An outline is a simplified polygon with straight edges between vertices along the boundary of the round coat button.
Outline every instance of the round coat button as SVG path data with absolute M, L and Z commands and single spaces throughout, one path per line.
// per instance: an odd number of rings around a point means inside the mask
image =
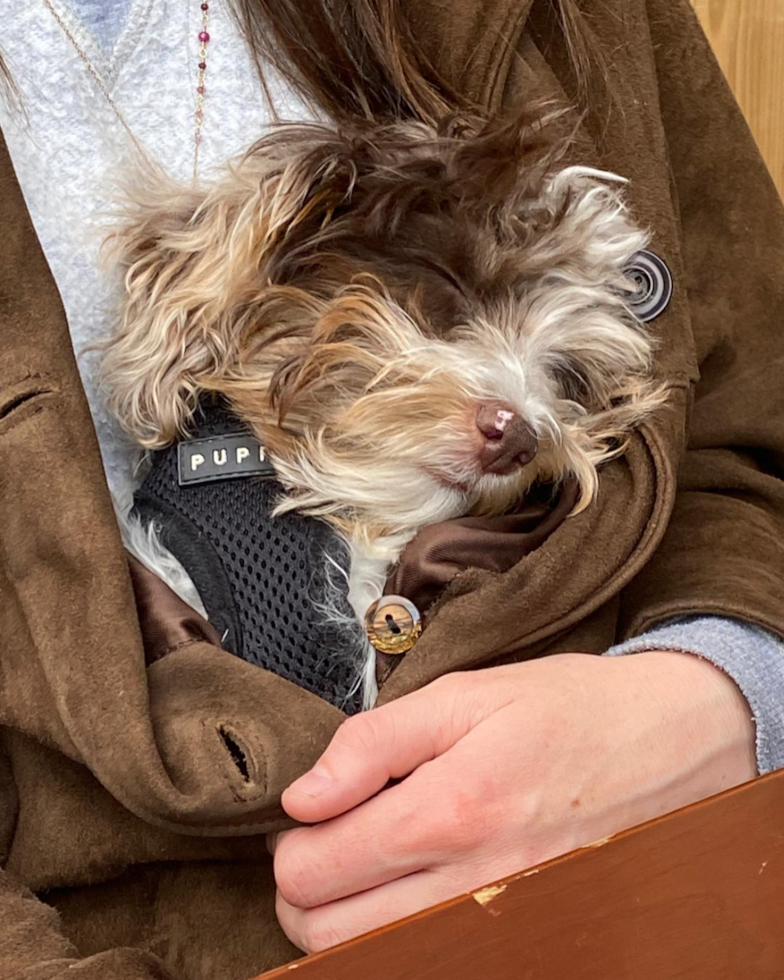
M 365 616 L 365 628 L 370 642 L 376 650 L 386 654 L 398 655 L 405 653 L 414 646 L 422 632 L 421 616 L 416 606 L 405 598 L 390 594 L 379 599 L 369 607 Z
M 669 304 L 673 291 L 673 280 L 668 266 L 656 253 L 643 249 L 634 256 L 624 272 L 630 283 L 630 293 L 627 298 L 627 304 L 640 321 L 649 322 L 659 316 Z

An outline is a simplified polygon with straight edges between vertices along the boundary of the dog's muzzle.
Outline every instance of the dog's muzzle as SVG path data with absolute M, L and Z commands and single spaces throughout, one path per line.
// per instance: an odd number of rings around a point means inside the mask
M 479 404 L 476 415 L 476 424 L 480 434 L 481 442 L 478 458 L 480 467 L 485 474 L 507 475 L 523 467 L 532 461 L 538 451 L 538 441 L 532 428 L 514 408 L 501 401 L 487 401 Z

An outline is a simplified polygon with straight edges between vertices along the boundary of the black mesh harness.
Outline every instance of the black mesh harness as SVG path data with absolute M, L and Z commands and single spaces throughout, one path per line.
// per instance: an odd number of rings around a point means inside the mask
M 199 592 L 210 621 L 221 636 L 224 648 L 245 660 L 276 673 L 352 714 L 360 708 L 357 680 L 361 666 L 362 631 L 348 607 L 346 575 L 327 573 L 329 558 L 341 568 L 347 567 L 346 548 L 332 528 L 322 521 L 293 514 L 270 516 L 282 487 L 273 479 L 250 476 L 186 485 L 180 483 L 177 445 L 153 454 L 151 468 L 135 496 L 135 509 L 145 523 L 154 522 L 165 547 L 181 562 Z M 243 426 L 222 407 L 202 407 L 193 438 L 218 437 L 244 432 Z M 340 613 L 335 621 L 323 611 L 329 588 L 329 606 Z

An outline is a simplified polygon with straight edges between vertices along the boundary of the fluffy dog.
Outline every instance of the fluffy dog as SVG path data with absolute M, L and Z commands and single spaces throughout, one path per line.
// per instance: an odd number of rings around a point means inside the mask
M 277 511 L 296 509 L 335 524 L 351 548 L 349 601 L 359 618 L 382 592 L 389 568 L 420 527 L 459 516 L 500 514 L 513 508 L 535 482 L 573 480 L 580 487 L 576 513 L 589 505 L 597 489 L 597 467 L 622 452 L 628 433 L 661 404 L 665 393 L 652 377 L 652 340 L 629 308 L 628 262 L 647 242 L 624 206 L 621 178 L 584 167 L 561 165 L 562 149 L 547 140 L 548 121 L 533 116 L 494 126 L 474 118 L 452 117 L 438 129 L 417 123 L 357 126 L 351 133 L 317 125 L 282 126 L 263 139 L 218 182 L 204 191 L 162 185 L 135 206 L 118 238 L 126 288 L 121 328 L 107 348 L 104 368 L 114 412 L 140 447 L 160 449 L 187 434 L 200 397 L 218 392 L 264 443 L 285 491 Z

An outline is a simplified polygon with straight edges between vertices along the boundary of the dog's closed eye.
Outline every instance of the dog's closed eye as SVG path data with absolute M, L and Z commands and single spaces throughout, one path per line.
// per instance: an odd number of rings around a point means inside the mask
M 588 380 L 577 364 L 567 358 L 553 369 L 553 375 L 558 387 L 559 396 L 565 400 L 575 402 L 586 407 L 592 399 L 592 391 Z

